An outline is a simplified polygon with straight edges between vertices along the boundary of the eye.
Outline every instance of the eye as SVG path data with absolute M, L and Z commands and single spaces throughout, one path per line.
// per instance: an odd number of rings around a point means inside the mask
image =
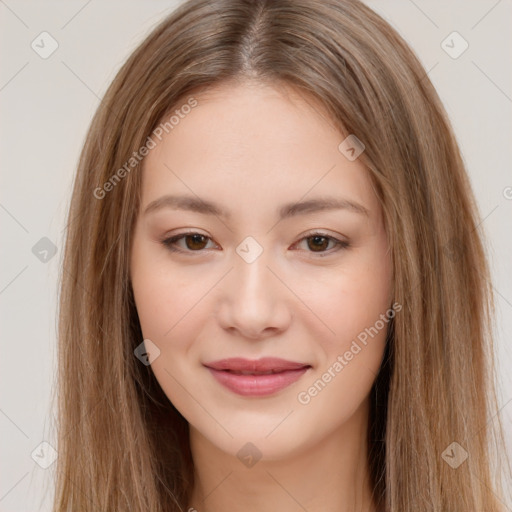
M 187 232 L 163 240 L 162 243 L 167 249 L 173 252 L 201 252 L 206 249 L 211 238 L 198 232 Z M 345 249 L 350 246 L 348 242 L 340 240 L 325 233 L 319 232 L 315 232 L 309 234 L 301 239 L 296 244 L 306 241 L 306 251 L 314 253 L 321 257 L 326 256 L 341 249 Z M 180 242 L 183 242 L 180 247 Z
M 200 252 L 206 248 L 207 244 L 211 239 L 205 235 L 195 232 L 187 232 L 166 239 L 162 241 L 162 244 L 168 248 L 171 252 Z M 184 241 L 185 247 L 178 245 L 178 242 Z
M 315 232 L 309 234 L 301 239 L 298 243 L 306 241 L 307 252 L 317 253 L 321 257 L 326 256 L 341 249 L 347 249 L 350 245 L 348 242 L 338 239 L 321 232 Z M 329 249 L 335 249 L 333 250 L 327 250 Z

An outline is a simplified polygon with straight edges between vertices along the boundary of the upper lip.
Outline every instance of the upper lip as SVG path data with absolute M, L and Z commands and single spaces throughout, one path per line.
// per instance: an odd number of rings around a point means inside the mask
M 216 370 L 240 371 L 249 372 L 267 372 L 271 371 L 276 372 L 299 369 L 308 367 L 311 365 L 305 363 L 295 362 L 273 357 L 267 357 L 256 360 L 251 360 L 243 358 L 233 358 L 223 359 L 203 364 L 207 367 Z

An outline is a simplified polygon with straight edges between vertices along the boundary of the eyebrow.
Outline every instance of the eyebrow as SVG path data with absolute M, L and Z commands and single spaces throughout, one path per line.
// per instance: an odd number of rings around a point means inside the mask
M 320 197 L 314 199 L 286 204 L 280 207 L 278 211 L 278 215 L 280 220 L 304 214 L 337 209 L 347 210 L 356 213 L 369 216 L 369 210 L 361 204 L 344 198 L 328 197 Z M 220 205 L 192 196 L 164 195 L 148 204 L 144 211 L 144 215 L 154 212 L 163 208 L 169 208 L 190 211 L 207 215 L 213 215 L 227 219 L 232 217 L 231 213 L 223 209 Z

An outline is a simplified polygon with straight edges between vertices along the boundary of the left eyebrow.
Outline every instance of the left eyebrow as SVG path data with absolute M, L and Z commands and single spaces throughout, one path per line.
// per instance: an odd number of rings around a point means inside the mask
M 327 210 L 341 209 L 364 215 L 369 217 L 369 209 L 358 203 L 344 198 L 324 197 L 294 203 L 290 203 L 283 206 L 279 209 L 279 215 L 280 219 L 288 218 L 293 216 Z
M 359 203 L 344 198 L 326 197 L 312 199 L 283 205 L 278 210 L 279 219 L 281 220 L 295 216 L 322 211 L 338 209 L 369 216 L 369 210 Z M 232 214 L 216 203 L 191 196 L 165 195 L 151 202 L 144 210 L 144 214 L 166 207 L 174 209 L 180 209 L 208 215 L 213 215 L 225 218 L 230 218 Z

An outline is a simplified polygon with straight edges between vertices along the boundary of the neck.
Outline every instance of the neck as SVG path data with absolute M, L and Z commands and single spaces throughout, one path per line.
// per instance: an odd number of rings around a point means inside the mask
M 188 510 L 200 512 L 218 512 L 228 510 L 243 510 L 247 512 L 265 512 L 269 510 L 279 510 L 283 512 L 296 512 L 306 510 L 310 512 L 376 512 L 371 496 L 367 455 L 367 437 L 368 403 L 367 400 L 349 420 L 319 443 L 306 450 L 300 450 L 276 460 L 265 460 L 265 456 L 249 469 L 236 457 L 221 450 L 212 444 L 194 428 L 190 427 L 190 441 L 195 470 L 195 482 Z

